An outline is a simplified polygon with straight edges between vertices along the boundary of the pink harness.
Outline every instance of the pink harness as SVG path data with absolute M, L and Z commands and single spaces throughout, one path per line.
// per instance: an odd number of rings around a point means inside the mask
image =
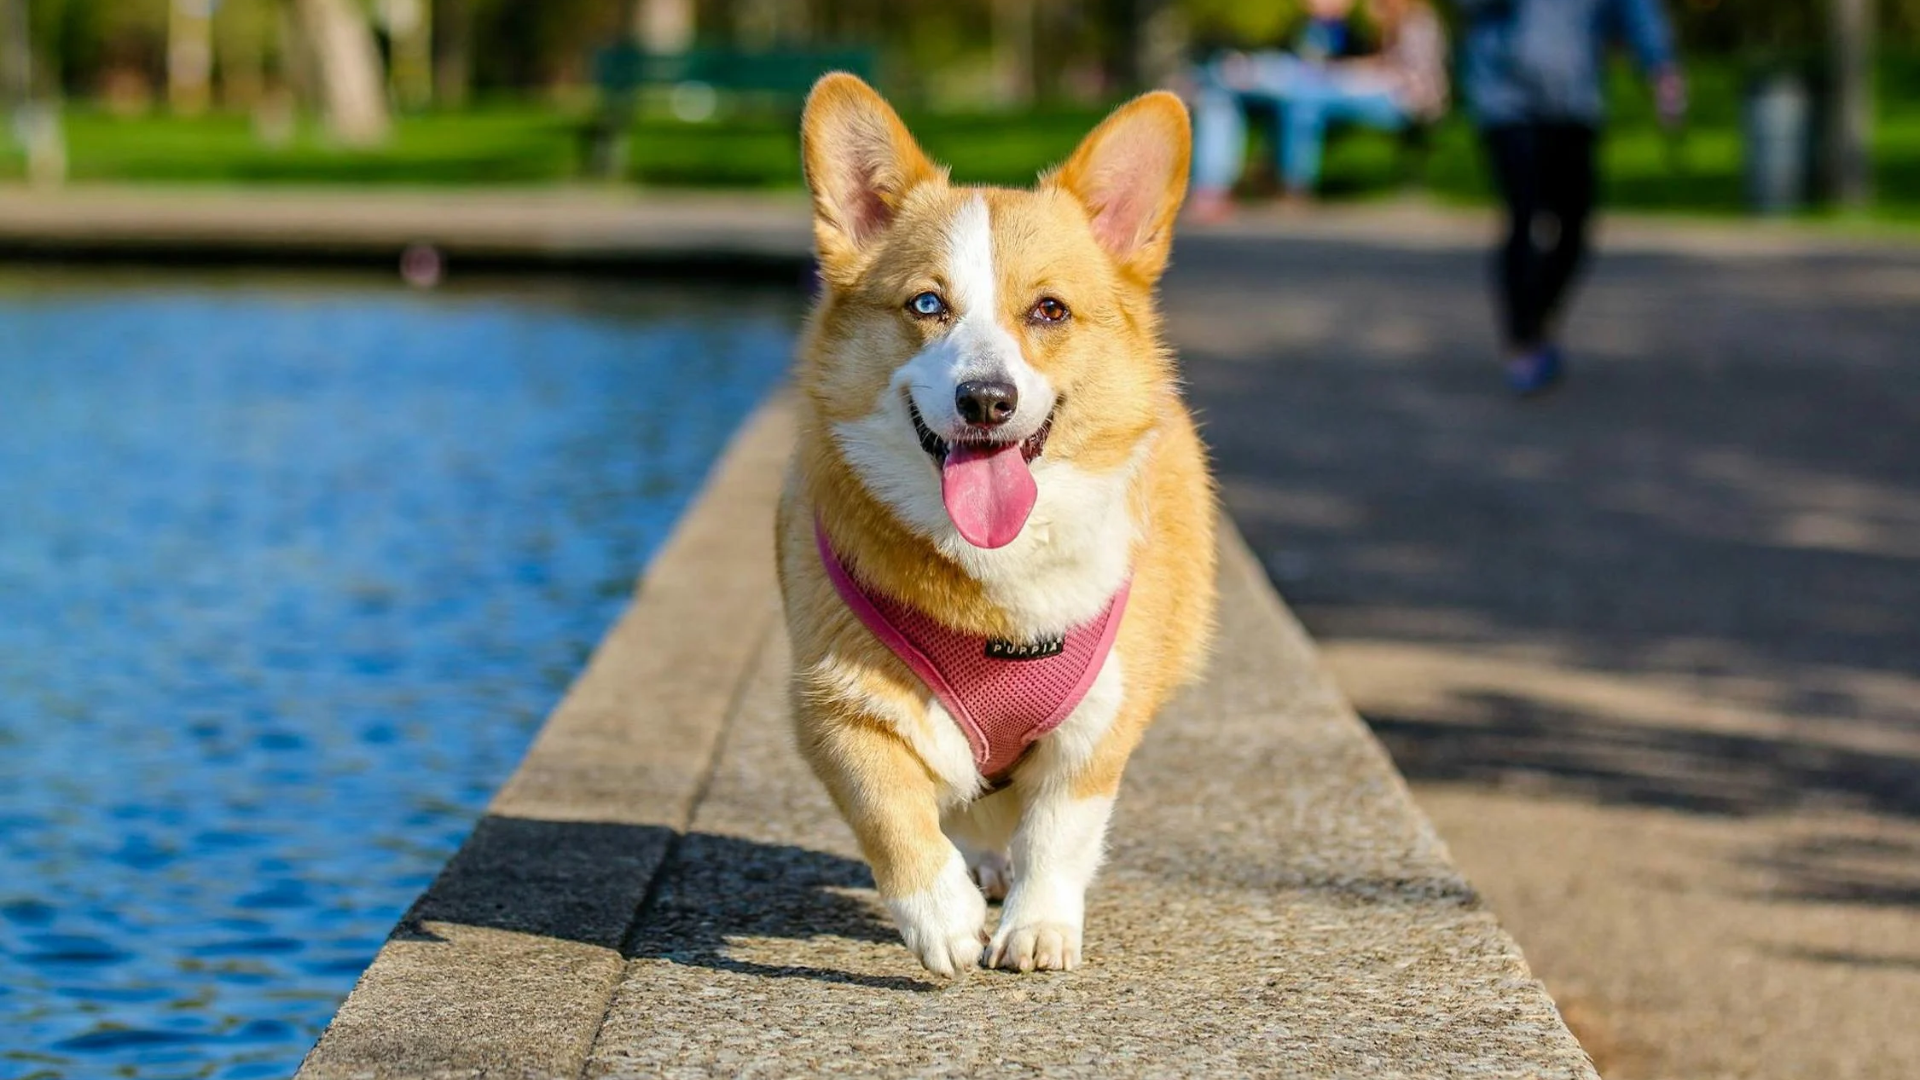
M 969 741 L 979 772 L 991 782 L 1000 783 L 1031 744 L 1057 727 L 1085 697 L 1112 648 L 1128 598 L 1129 584 L 1123 584 L 1099 615 L 1060 638 L 1029 644 L 1003 642 L 954 630 L 893 599 L 868 591 L 850 574 L 816 524 L 816 539 L 822 563 L 839 594 L 862 623 L 924 682 L 960 726 Z

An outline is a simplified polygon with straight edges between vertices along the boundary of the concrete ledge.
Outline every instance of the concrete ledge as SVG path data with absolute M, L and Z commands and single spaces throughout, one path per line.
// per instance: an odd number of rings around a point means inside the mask
M 302 1067 L 300 1076 L 577 1076 L 622 968 L 621 944 L 676 838 L 684 832 L 749 662 L 762 649 L 779 611 L 770 549 L 774 503 L 792 438 L 788 414 L 777 404 L 764 408 L 733 442 L 696 508 L 683 519 L 654 561 L 636 600 L 597 651 L 465 845 L 404 918 Z
M 409 244 L 431 243 L 460 268 L 492 267 L 689 275 L 724 272 L 731 278 L 751 273 L 790 278 L 811 265 L 811 238 L 806 199 L 798 194 L 741 196 L 662 193 L 600 188 L 501 190 L 136 188 L 79 185 L 50 192 L 0 188 L 0 259 L 373 264 L 391 268 Z
M 640 275 L 793 278 L 811 268 L 812 257 L 807 199 L 798 191 L 705 193 L 593 187 L 461 189 L 142 186 L 78 184 L 51 191 L 0 187 L 0 260 L 184 263 L 336 264 L 392 266 L 411 243 L 432 243 L 459 269 L 544 269 Z M 1224 245 L 1306 241 L 1410 250 L 1484 249 L 1498 225 L 1491 211 L 1450 209 L 1426 200 L 1327 206 L 1305 217 L 1253 206 L 1223 226 L 1183 226 L 1181 250 L 1191 255 Z M 1722 221 L 1609 213 L 1601 223 L 1600 247 L 1612 253 L 1748 259 L 1911 251 L 1918 232 L 1880 224 L 1847 229 L 1793 222 Z
M 461 269 L 531 269 L 642 275 L 796 278 L 812 266 L 808 204 L 802 193 L 697 193 L 597 187 L 489 189 L 167 187 L 79 184 L 51 191 L 0 187 L 0 259 L 39 261 L 115 261 L 167 263 L 349 264 L 392 268 L 407 245 L 430 243 Z M 1460 210 L 1418 200 L 1329 206 L 1304 217 L 1253 206 L 1224 226 L 1182 226 L 1181 260 L 1223 246 L 1305 241 L 1409 250 L 1481 249 L 1491 242 L 1497 225 L 1491 211 Z M 1911 251 L 1917 233 L 1884 225 L 1847 230 L 1790 222 L 1720 221 L 1612 214 L 1601 223 L 1600 246 L 1612 253 L 1748 259 Z
M 1307 640 L 1231 527 L 1223 536 L 1221 645 L 1210 679 L 1175 703 L 1134 760 L 1115 822 L 1112 857 L 1091 900 L 1088 966 L 1067 977 L 981 973 L 949 989 L 933 985 L 894 938 L 845 828 L 789 744 L 784 701 L 785 640 L 778 628 L 769 545 L 772 504 L 792 425 L 787 407 L 775 401 L 747 427 L 650 571 L 638 600 L 606 642 L 468 842 L 386 945 L 300 1071 L 303 1080 L 355 1077 L 528 1077 L 869 1075 L 956 1076 L 1008 1071 L 1056 1076 L 1595 1077 L 1590 1065 L 1509 939 L 1458 873 L 1381 750 L 1321 670 Z

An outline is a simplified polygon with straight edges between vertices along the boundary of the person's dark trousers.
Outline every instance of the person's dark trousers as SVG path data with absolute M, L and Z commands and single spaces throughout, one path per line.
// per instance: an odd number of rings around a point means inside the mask
M 1496 259 L 1495 272 L 1509 346 L 1528 349 L 1542 344 L 1585 254 L 1588 225 L 1596 195 L 1595 159 L 1596 129 L 1578 123 L 1529 123 L 1488 127 L 1482 132 L 1498 186 L 1507 209 L 1507 235 Z

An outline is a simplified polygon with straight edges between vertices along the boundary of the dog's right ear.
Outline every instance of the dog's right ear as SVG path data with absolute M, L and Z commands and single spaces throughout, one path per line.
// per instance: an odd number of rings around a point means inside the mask
M 866 83 L 852 75 L 840 71 L 823 76 L 810 91 L 801 124 L 803 168 L 813 199 L 816 244 L 823 274 L 834 283 L 848 284 L 870 244 L 893 220 L 907 194 L 918 184 L 940 178 L 942 172 L 927 159 L 893 109 Z

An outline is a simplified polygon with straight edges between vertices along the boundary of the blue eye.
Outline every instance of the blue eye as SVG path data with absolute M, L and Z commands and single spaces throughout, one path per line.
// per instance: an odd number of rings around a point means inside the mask
M 942 298 L 936 292 L 928 291 L 914 296 L 908 303 L 909 310 L 918 316 L 927 317 L 933 317 L 943 315 L 947 312 L 947 306 Z

